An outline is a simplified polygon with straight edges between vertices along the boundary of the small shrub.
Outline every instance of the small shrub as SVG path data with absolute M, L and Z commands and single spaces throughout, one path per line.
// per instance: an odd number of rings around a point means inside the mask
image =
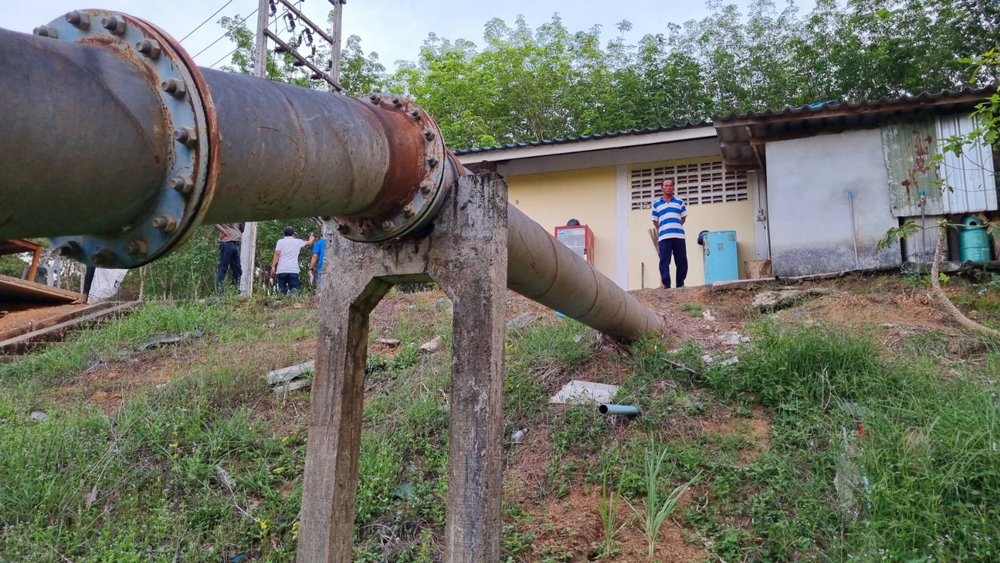
M 634 512 L 641 525 L 648 544 L 648 556 L 653 559 L 655 552 L 655 548 L 663 522 L 674 510 L 680 498 L 700 474 L 684 484 L 676 488 L 660 503 L 659 476 L 663 462 L 668 452 L 667 448 L 661 450 L 657 456 L 655 452 L 657 447 L 652 443 L 646 452 L 645 463 L 645 476 L 646 494 L 643 511 L 639 511 L 626 499 L 629 506 Z

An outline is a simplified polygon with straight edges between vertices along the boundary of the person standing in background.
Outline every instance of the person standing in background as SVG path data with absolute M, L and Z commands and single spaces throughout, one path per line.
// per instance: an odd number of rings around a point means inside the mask
M 308 242 L 294 237 L 295 231 L 291 226 L 286 226 L 283 231 L 285 236 L 277 242 L 271 269 L 272 276 L 276 276 L 279 291 L 282 295 L 286 295 L 290 292 L 295 295 L 299 287 L 300 266 L 299 261 L 299 253 L 302 247 L 311 247 L 315 239 L 311 233 Z
M 674 180 L 669 178 L 664 180 L 661 185 L 662 197 L 653 202 L 652 211 L 652 220 L 658 236 L 659 266 L 661 281 L 664 288 L 671 288 L 669 267 L 672 255 L 676 263 L 676 288 L 684 287 L 688 266 L 686 251 L 685 231 L 683 226 L 687 217 L 687 211 L 685 203 L 680 199 L 674 196 Z
M 240 261 L 240 244 L 242 228 L 242 223 L 222 223 L 214 226 L 219 232 L 219 246 L 220 258 L 215 282 L 217 291 L 221 289 L 228 270 L 232 272 L 232 286 L 238 287 L 242 272 Z
M 315 275 L 315 284 L 317 296 L 321 293 L 322 288 L 321 283 L 322 268 L 324 263 L 326 238 L 322 237 L 313 245 L 312 252 L 312 256 L 309 268 L 310 276 Z

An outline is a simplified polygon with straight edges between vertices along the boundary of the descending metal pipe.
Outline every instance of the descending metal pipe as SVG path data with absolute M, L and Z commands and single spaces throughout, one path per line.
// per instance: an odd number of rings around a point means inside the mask
M 458 175 L 467 173 L 445 146 L 439 129 L 429 114 L 406 98 L 376 93 L 362 100 L 197 67 L 175 39 L 148 23 L 113 11 L 74 11 L 28 35 L 0 29 L 0 167 L 0 238 L 49 236 L 64 255 L 101 266 L 131 268 L 156 260 L 181 244 L 201 224 L 314 216 L 333 217 L 340 235 L 361 242 L 384 242 L 420 236 L 429 226 Z M 508 287 L 609 335 L 629 339 L 660 328 L 660 319 L 511 205 L 508 210 L 509 234 Z

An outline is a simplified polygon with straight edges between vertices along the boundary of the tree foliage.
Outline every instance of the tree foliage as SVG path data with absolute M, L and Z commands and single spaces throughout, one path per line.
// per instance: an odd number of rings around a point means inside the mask
M 387 79 L 391 89 L 412 96 L 436 118 L 453 148 L 546 139 L 616 130 L 707 120 L 713 115 L 836 100 L 851 101 L 958 88 L 969 84 L 965 59 L 983 53 L 1000 43 L 1000 3 L 971 0 L 848 0 L 842 7 L 834 0 L 818 0 L 812 11 L 803 14 L 792 4 L 779 8 L 773 0 L 755 0 L 744 14 L 736 6 L 710 0 L 708 17 L 681 24 L 667 24 L 661 33 L 647 35 L 634 43 L 625 42 L 623 34 L 632 28 L 628 21 L 617 24 L 618 35 L 604 42 L 600 25 L 577 33 L 566 28 L 559 16 L 533 30 L 522 17 L 511 26 L 498 18 L 486 23 L 482 47 L 462 39 L 452 41 L 430 33 L 416 61 L 404 64 Z

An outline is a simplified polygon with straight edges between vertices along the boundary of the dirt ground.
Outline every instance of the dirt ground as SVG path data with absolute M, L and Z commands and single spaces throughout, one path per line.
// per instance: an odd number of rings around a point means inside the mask
M 585 561 L 595 559 L 599 544 L 603 537 L 600 514 L 601 491 L 596 487 L 588 491 L 581 487 L 574 490 L 565 497 L 553 499 L 536 507 L 532 512 L 534 519 L 528 528 L 534 533 L 533 551 L 537 556 L 552 555 L 562 555 L 562 561 Z M 655 553 L 656 559 L 662 563 L 683 563 L 704 561 L 708 554 L 701 548 L 685 540 L 683 529 L 668 517 L 662 526 Z M 636 526 L 628 525 L 616 536 L 619 555 L 613 560 L 622 563 L 647 563 L 647 541 Z M 617 519 L 619 523 L 631 522 L 635 516 L 631 509 L 622 501 L 617 509 Z

